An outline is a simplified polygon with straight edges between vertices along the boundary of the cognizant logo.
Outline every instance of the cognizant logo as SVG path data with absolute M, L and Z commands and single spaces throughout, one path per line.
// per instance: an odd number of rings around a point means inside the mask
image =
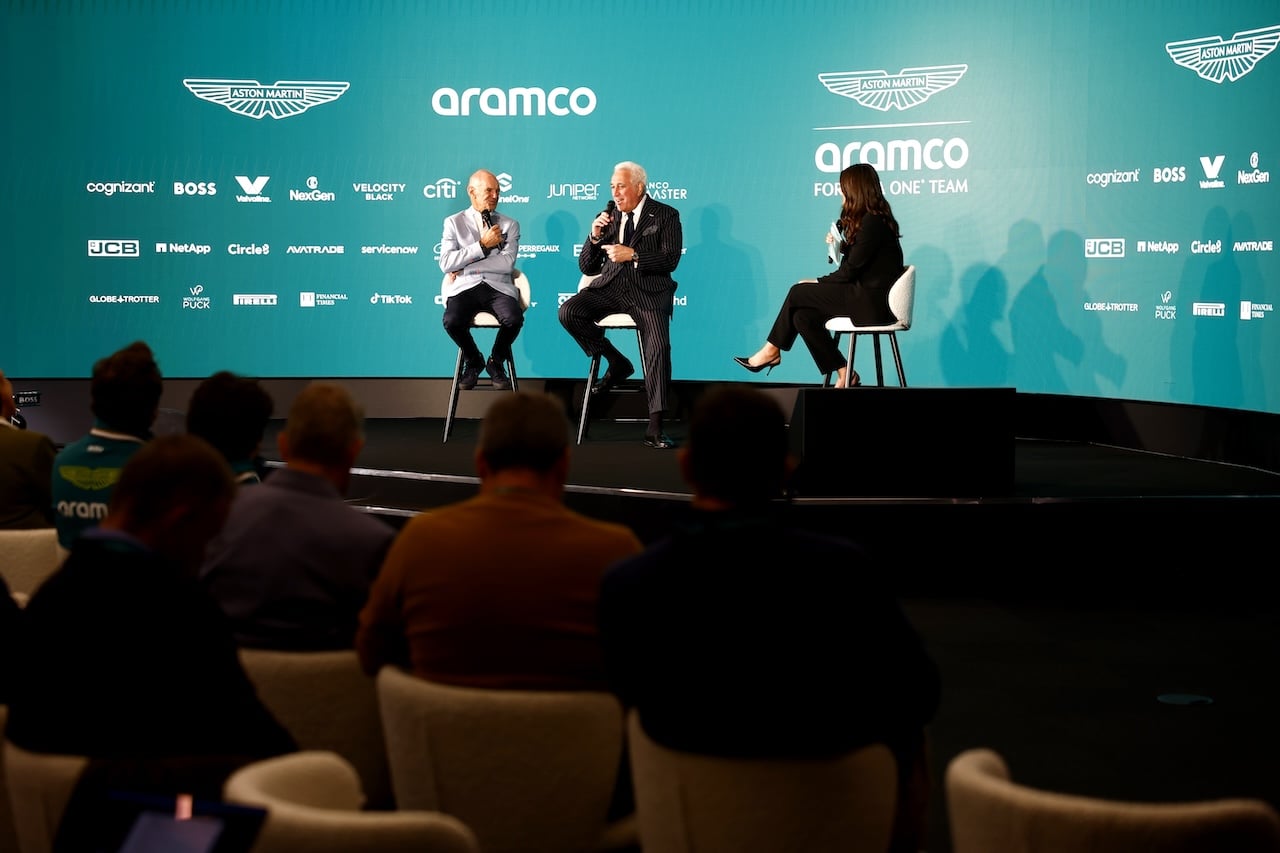
M 448 87 L 439 88 L 432 94 L 432 108 L 436 114 L 444 116 L 466 116 L 476 112 L 493 116 L 546 116 L 589 115 L 597 107 L 597 96 L 589 87 L 579 87 L 571 90 L 567 87 L 559 86 L 546 91 L 538 87 L 517 87 L 505 90 L 494 87 L 485 88 L 471 87 L 461 91 Z

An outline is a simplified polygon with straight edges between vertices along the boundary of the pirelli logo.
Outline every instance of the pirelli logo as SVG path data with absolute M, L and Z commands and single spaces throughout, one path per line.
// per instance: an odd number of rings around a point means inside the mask
M 235 306 L 277 306 L 279 297 L 275 294 L 233 294 L 232 303 Z

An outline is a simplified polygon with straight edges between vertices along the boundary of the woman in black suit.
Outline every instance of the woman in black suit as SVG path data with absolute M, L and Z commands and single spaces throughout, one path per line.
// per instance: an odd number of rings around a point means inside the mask
M 837 373 L 837 388 L 861 385 L 856 369 L 845 375 L 849 367 L 832 334 L 825 330 L 825 322 L 834 316 L 850 316 L 856 325 L 880 325 L 895 321 L 888 304 L 888 292 L 904 270 L 899 226 L 884 195 L 878 174 L 872 165 L 860 162 L 844 169 L 839 177 L 843 203 L 836 227 L 843 239 L 838 248 L 844 254 L 837 270 L 814 281 L 793 284 L 768 335 L 765 345 L 750 357 L 735 357 L 736 362 L 753 373 L 780 365 L 782 351 L 790 351 L 798 335 L 805 342 L 821 374 Z

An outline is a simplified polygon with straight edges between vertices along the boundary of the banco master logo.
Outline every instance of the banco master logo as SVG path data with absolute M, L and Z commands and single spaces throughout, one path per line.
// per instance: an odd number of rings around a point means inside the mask
M 1193 70 L 1202 78 L 1220 84 L 1226 81 L 1234 82 L 1250 73 L 1258 62 L 1275 50 L 1280 41 L 1280 24 L 1237 33 L 1227 40 L 1219 36 L 1212 36 L 1167 43 L 1166 51 L 1176 64 Z
M 856 100 L 861 105 L 882 111 L 894 108 L 905 110 L 919 105 L 937 93 L 955 85 L 967 71 L 967 64 L 910 68 L 891 75 L 885 70 L 819 73 L 818 79 L 832 93 Z
M 292 117 L 319 105 L 336 100 L 349 89 L 349 82 L 327 81 L 279 81 L 272 85 L 264 85 L 255 80 L 248 80 L 187 78 L 183 80 L 184 86 L 200 99 L 224 106 L 234 113 L 256 119 L 268 116 L 277 119 Z

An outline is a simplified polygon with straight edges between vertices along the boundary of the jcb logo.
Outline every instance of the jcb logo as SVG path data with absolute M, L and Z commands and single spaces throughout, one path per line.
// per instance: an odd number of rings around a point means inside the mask
M 88 257 L 95 257 L 138 258 L 140 254 L 140 242 L 136 240 L 104 239 L 92 240 L 88 241 Z
M 1085 240 L 1085 258 L 1121 258 L 1125 256 L 1125 238 L 1093 238 Z

